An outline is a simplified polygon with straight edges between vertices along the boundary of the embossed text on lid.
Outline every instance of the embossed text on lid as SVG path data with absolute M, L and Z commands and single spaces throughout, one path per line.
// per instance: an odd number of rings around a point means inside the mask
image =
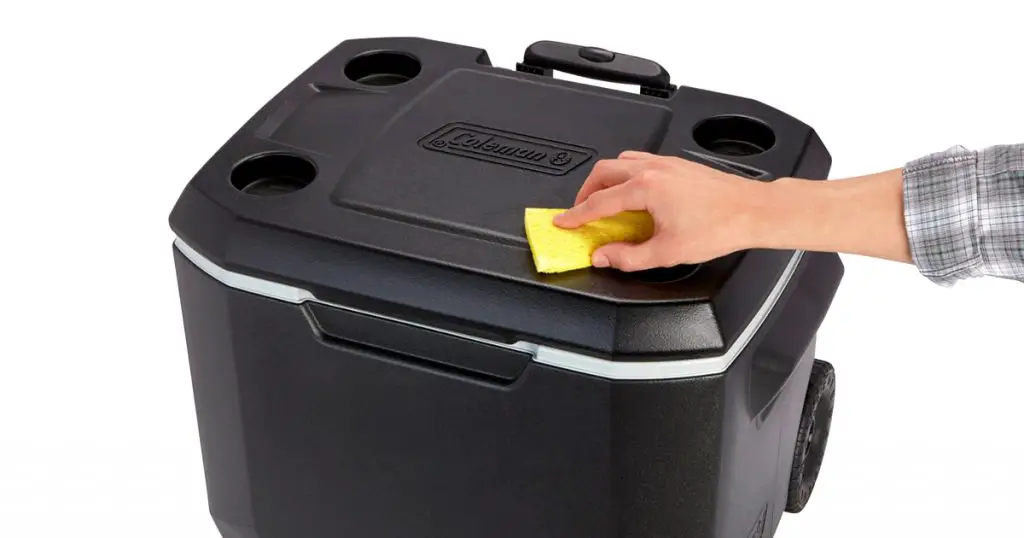
M 453 123 L 445 126 L 420 140 L 420 145 L 427 149 L 453 155 L 471 158 L 552 175 L 564 175 L 594 157 L 595 152 L 591 149 L 491 128 L 462 123 Z

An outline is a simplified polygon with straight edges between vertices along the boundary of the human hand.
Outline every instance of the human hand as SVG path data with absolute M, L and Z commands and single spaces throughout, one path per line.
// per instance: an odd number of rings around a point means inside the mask
M 767 184 L 722 172 L 704 165 L 678 158 L 640 152 L 626 151 L 617 158 L 599 161 L 579 191 L 574 207 L 556 217 L 553 224 L 563 228 L 575 228 L 595 220 L 616 215 L 621 212 L 646 210 L 654 220 L 654 235 L 643 244 L 617 243 L 605 245 L 594 253 L 592 262 L 595 267 L 613 267 L 627 272 L 703 262 L 752 246 L 753 234 L 756 230 L 753 214 L 763 196 Z

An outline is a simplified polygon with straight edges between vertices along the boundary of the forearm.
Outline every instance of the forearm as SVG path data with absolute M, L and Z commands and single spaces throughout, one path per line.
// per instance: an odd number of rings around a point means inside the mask
M 855 254 L 908 263 L 912 261 L 904 219 L 901 170 L 897 169 L 872 175 L 832 181 L 818 181 L 784 178 L 765 185 L 764 194 L 758 198 L 751 238 L 755 248 L 789 249 Z
M 751 196 L 750 247 L 836 252 L 855 254 L 915 264 L 922 274 L 938 284 L 949 285 L 968 277 L 993 276 L 1024 281 L 1024 144 L 993 146 L 977 151 L 957 147 L 913 160 L 900 169 L 860 177 L 828 181 L 783 179 L 756 187 L 760 192 Z

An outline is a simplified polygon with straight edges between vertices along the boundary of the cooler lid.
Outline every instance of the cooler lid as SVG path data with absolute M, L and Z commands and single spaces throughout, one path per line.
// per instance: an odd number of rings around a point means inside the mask
M 668 73 L 654 62 L 597 49 L 542 42 L 530 47 L 517 71 L 492 66 L 484 50 L 433 41 L 403 38 L 347 41 L 329 53 L 280 92 L 222 147 L 192 180 L 172 214 L 170 223 L 183 242 L 218 266 L 296 286 L 332 300 L 354 301 L 508 340 L 523 337 L 628 360 L 668 354 L 713 352 L 730 344 L 783 277 L 793 253 L 743 253 L 703 265 L 632 274 L 592 269 L 557 275 L 536 274 L 523 228 L 525 207 L 569 207 L 595 161 L 632 149 L 679 155 L 761 180 L 783 175 L 826 176 L 829 156 L 811 129 L 791 117 L 755 101 L 669 84 Z M 551 68 L 610 81 L 636 83 L 642 90 L 632 93 L 553 78 Z

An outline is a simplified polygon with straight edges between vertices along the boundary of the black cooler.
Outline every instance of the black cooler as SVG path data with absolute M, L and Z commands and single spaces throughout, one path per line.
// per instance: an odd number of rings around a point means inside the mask
M 817 478 L 831 419 L 835 377 L 829 364 L 814 359 L 814 339 L 842 277 L 843 267 L 835 254 L 783 251 L 743 251 L 705 264 L 636 273 L 589 269 L 556 275 L 536 274 L 522 226 L 525 207 L 569 207 L 595 161 L 631 149 L 678 155 L 763 182 L 782 176 L 825 179 L 832 160 L 817 134 L 804 123 L 757 101 L 671 84 L 668 73 L 655 62 L 605 50 L 550 42 L 534 43 L 516 69 L 493 67 L 485 50 L 420 38 L 347 40 L 298 76 L 225 143 L 185 188 L 170 217 L 179 286 L 211 512 L 224 538 L 758 538 L 772 536 L 783 513 L 802 510 Z M 637 91 L 622 91 L 552 77 L 553 71 L 638 86 Z

